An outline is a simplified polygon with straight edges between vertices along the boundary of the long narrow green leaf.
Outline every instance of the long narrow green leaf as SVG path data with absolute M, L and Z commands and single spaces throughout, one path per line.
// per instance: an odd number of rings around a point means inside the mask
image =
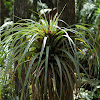
M 37 58 L 39 55 L 39 53 L 35 55 L 31 61 L 26 75 L 24 83 L 22 90 L 21 96 L 21 100 L 23 100 L 23 97 L 25 86 L 29 77 L 29 74 L 32 66 L 34 62 Z M 34 67 L 34 66 L 33 65 L 33 67 Z
M 74 59 L 72 55 L 70 53 L 63 49 L 58 49 L 61 51 L 68 55 L 68 56 L 73 63 L 75 67 L 77 73 L 79 77 L 79 82 L 81 78 L 80 77 L 79 63 L 76 59 Z
M 79 63 L 79 65 L 83 70 L 87 76 L 89 80 L 89 76 L 84 67 Z
M 39 67 L 42 57 L 44 49 L 46 45 L 47 37 L 44 37 L 44 38 L 41 51 L 40 54 L 38 65 L 38 67 Z
M 64 61 L 62 60 L 60 60 L 67 74 L 70 85 L 72 90 L 73 90 L 73 87 L 71 75 L 69 72 L 67 67 Z M 71 66 L 70 65 L 70 67 L 71 67 Z
M 54 55 L 54 57 L 57 63 L 59 69 L 60 75 L 60 100 L 61 100 L 62 96 L 62 69 L 60 61 L 57 55 Z
M 55 73 L 53 63 L 50 63 L 53 75 L 54 84 L 53 88 L 54 86 L 54 91 L 55 91 L 58 98 L 60 99 L 58 93 L 57 94 L 56 82 Z
M 22 60 L 28 50 L 31 45 L 37 38 L 36 36 L 38 35 L 36 33 L 30 40 L 23 54 L 22 55 L 21 60 Z M 36 37 L 36 38 L 35 39 L 35 37 Z
M 45 65 L 44 67 L 45 59 L 41 60 L 41 63 L 40 64 L 37 72 L 35 76 L 34 74 L 34 79 L 36 80 L 35 82 L 36 86 L 40 75 L 41 74 L 43 73 L 41 73 L 45 67 Z M 37 60 L 37 64 L 38 66 L 38 62 Z
M 47 84 L 47 77 L 48 65 L 49 52 L 49 46 L 47 46 L 46 49 L 46 53 L 45 66 L 45 71 L 44 84 L 44 98 L 45 100 L 45 96 Z

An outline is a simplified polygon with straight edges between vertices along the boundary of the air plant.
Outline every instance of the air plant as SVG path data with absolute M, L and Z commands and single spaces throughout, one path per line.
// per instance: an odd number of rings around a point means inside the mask
M 22 100 L 24 96 L 24 92 L 27 85 L 27 87 L 26 91 L 30 87 L 28 86 L 32 86 L 31 90 L 32 94 L 32 98 L 36 100 L 38 99 L 45 100 L 59 100 L 57 99 L 64 100 L 69 100 L 74 97 L 73 96 L 73 91 L 76 80 L 74 73 L 76 72 L 78 76 L 79 80 L 80 80 L 80 71 L 79 67 L 80 67 L 86 72 L 85 70 L 79 62 L 79 56 L 78 52 L 82 51 L 78 48 L 77 50 L 77 46 L 74 41 L 69 34 L 71 32 L 76 40 L 80 40 L 85 45 L 89 45 L 84 36 L 79 32 L 71 28 L 69 29 L 65 27 L 59 27 L 58 24 L 58 17 L 55 15 L 53 19 L 52 19 L 48 22 L 45 16 L 45 18 L 40 17 L 40 20 L 37 22 L 32 20 L 26 19 L 24 19 L 14 24 L 14 26 L 4 33 L 1 37 L 5 36 L 5 37 L 1 42 L 4 47 L 4 51 L 6 46 L 8 47 L 8 51 L 7 54 L 9 54 L 9 59 L 6 65 L 4 76 L 5 77 L 7 73 L 14 65 L 17 61 L 17 64 L 15 68 L 14 67 L 13 76 L 18 70 L 18 77 L 20 81 L 22 87 L 19 92 L 21 93 L 20 99 Z M 3 55 L 0 60 L 3 61 Z M 90 45 L 85 47 L 90 48 Z M 23 75 L 22 75 L 24 71 L 24 77 L 22 77 Z M 4 55 L 6 55 L 6 52 L 4 52 Z M 25 23 L 22 22 L 24 21 Z

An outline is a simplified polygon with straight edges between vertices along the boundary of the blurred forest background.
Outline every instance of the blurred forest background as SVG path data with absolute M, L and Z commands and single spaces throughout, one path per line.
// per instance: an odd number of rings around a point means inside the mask
M 56 100 L 100 100 L 100 0 L 0 0 L 0 100 Z M 41 39 L 35 41 L 39 41 L 40 45 L 36 42 L 32 44 L 34 48 L 31 47 L 30 46 L 30 39 L 36 39 L 31 36 L 31 32 L 27 37 L 24 30 L 30 32 L 32 27 L 29 23 L 31 22 L 35 24 L 33 28 L 37 25 L 41 18 L 45 20 L 49 20 L 49 16 L 55 17 L 54 16 L 57 12 L 62 15 L 58 19 L 63 21 L 56 23 L 60 26 L 55 28 L 55 29 L 50 30 L 50 33 L 54 32 L 59 34 L 62 33 L 63 29 L 66 31 L 70 34 L 68 38 L 71 37 L 75 44 L 77 53 L 76 52 L 77 57 L 72 54 L 74 49 L 70 50 L 74 45 L 66 45 L 69 47 L 68 52 L 70 53 L 66 53 L 72 61 L 72 62 L 69 59 L 65 60 L 65 57 L 59 54 L 58 51 L 64 47 L 62 47 L 63 42 L 60 42 L 62 38 L 53 38 L 58 44 L 59 46 L 55 49 L 61 48 L 56 52 L 54 49 L 55 54 L 58 53 L 58 58 L 56 55 L 55 57 L 55 61 L 50 60 L 48 56 L 53 59 L 51 55 L 45 56 L 49 51 L 47 46 L 45 54 L 42 56 L 45 58 L 41 58 L 42 54 L 42 49 L 43 47 L 41 43 Z M 32 61 L 34 62 L 34 66 L 38 66 L 44 66 L 45 72 L 41 67 L 40 69 L 36 67 L 38 73 L 34 79 L 35 83 L 33 81 L 33 75 L 36 70 L 30 69 L 33 66 L 31 65 Z M 17 39 L 11 33 L 12 32 L 16 33 L 16 31 L 20 30 L 22 29 L 21 35 L 25 33 L 25 37 L 21 38 L 22 35 Z M 45 26 L 45 22 L 44 24 L 40 26 L 38 25 L 36 30 L 39 32 L 39 36 L 37 38 L 41 36 L 40 34 L 44 30 L 45 35 L 46 30 L 41 28 Z M 32 56 L 36 57 L 35 54 L 39 55 L 37 52 L 33 53 L 35 47 L 37 51 L 40 50 L 40 58 L 37 56 L 35 63 L 31 58 Z M 46 64 L 50 65 L 51 69 L 48 68 L 49 72 L 46 73 Z M 14 63 L 11 59 L 11 54 L 14 55 L 13 59 L 17 59 Z M 47 31 L 50 37 L 49 31 L 49 23 L 48 21 L 47 27 L 48 27 Z M 61 32 L 60 32 L 56 31 L 56 28 L 60 30 L 60 27 L 62 28 Z M 11 37 L 9 35 L 13 37 L 11 41 L 12 41 L 8 47 Z M 26 65 L 20 64 L 20 62 L 25 62 Z M 67 52 L 62 49 L 63 53 L 60 51 L 61 54 Z M 33 73 L 31 75 L 29 70 L 33 70 Z M 14 26 L 18 28 L 22 25 L 20 29 L 13 28 Z M 75 64 L 79 64 L 79 70 Z M 64 68 L 67 63 L 68 69 Z M 53 69 L 54 65 L 59 67 Z M 50 61 L 43 61 L 48 58 Z M 70 66 L 74 66 L 75 65 L 75 68 L 70 68 Z M 5 34 L 9 34 L 8 39 Z M 28 45 L 23 46 L 25 42 Z M 23 81 L 24 79 L 25 83 L 19 81 Z M 55 86 L 58 90 L 56 92 Z M 72 35 L 73 32 L 76 35 Z M 46 41 L 44 36 L 44 40 L 42 41 Z M 41 64 L 45 62 L 45 65 Z M 37 83 L 39 85 L 33 85 Z M 75 60 L 72 58 L 76 57 Z M 66 81 L 69 80 L 68 84 Z M 21 42 L 22 44 L 18 46 Z M 23 48 L 19 50 L 18 48 Z M 40 60 L 40 65 L 39 65 L 38 65 Z M 5 81 L 3 80 L 5 76 Z M 14 51 L 14 54 L 11 53 Z M 18 68 L 18 71 L 15 69 Z M 67 83 L 68 89 L 66 86 Z M 50 23 L 51 27 L 53 27 Z M 50 53 L 52 52 L 54 51 L 50 51 Z M 81 63 L 75 62 L 77 61 Z M 21 66 L 20 68 L 17 66 Z M 39 29 L 42 31 L 40 32 Z M 56 74 L 59 76 L 54 75 Z M 62 91 L 62 98 L 61 96 Z M 28 50 L 28 52 L 25 51 Z M 48 77 L 45 76 L 48 75 Z M 59 88 L 62 87 L 62 89 Z M 24 66 L 29 66 L 27 67 Z M 74 72 L 74 77 L 73 75 Z

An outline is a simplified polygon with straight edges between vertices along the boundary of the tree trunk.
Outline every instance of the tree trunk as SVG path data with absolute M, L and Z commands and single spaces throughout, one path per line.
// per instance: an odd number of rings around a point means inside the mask
M 0 25 L 1 27 L 4 23 L 5 12 L 4 8 L 5 10 L 4 0 L 0 0 Z M 5 38 L 3 36 L 1 39 L 0 37 L 1 41 Z M 3 33 L 2 31 L 1 36 Z
M 65 8 L 62 13 L 60 17 L 60 19 L 61 19 L 67 23 L 68 25 L 72 25 L 75 24 L 75 0 L 58 0 L 57 4 L 58 2 L 58 8 L 57 6 L 58 12 L 59 15 L 64 7 L 65 7 Z M 59 25 L 61 26 L 67 26 L 63 23 L 61 24 Z
M 0 0 L 0 26 L 4 24 L 4 0 Z
M 33 12 L 34 10 L 33 14 L 36 20 L 40 19 L 38 18 L 37 9 L 37 1 L 39 0 L 33 0 Z
M 27 0 L 15 0 L 14 3 L 14 22 L 18 22 L 17 21 L 21 19 L 19 18 L 25 19 L 30 18 L 29 9 L 29 1 Z
M 50 8 L 54 8 L 54 6 L 53 1 L 56 1 L 54 0 L 41 0 L 42 3 L 46 3 L 49 9 Z
M 14 21 L 15 23 L 21 19 L 26 19 L 30 18 L 29 9 L 29 1 L 27 0 L 14 0 Z M 18 77 L 18 71 L 16 71 L 15 78 L 15 92 L 16 98 L 20 98 L 21 94 L 21 91 L 24 83 L 25 76 L 25 72 L 24 63 L 22 66 L 22 70 L 21 74 L 22 80 L 23 82 L 21 83 Z M 29 94 L 29 90 L 27 93 L 27 87 L 26 85 L 24 93 L 23 100 L 30 100 Z M 16 61 L 14 65 L 15 69 L 17 67 L 18 63 L 18 61 Z
M 60 19 L 67 23 L 69 26 L 75 24 L 75 0 L 58 0 L 57 2 L 57 6 L 58 14 L 62 13 L 61 14 Z M 67 84 L 66 85 L 66 81 L 65 83 L 63 79 L 63 87 L 62 100 L 73 100 L 73 90 L 75 82 L 75 80 L 74 73 L 70 71 L 70 75 L 72 79 L 73 88 L 71 88 L 69 80 Z M 67 25 L 62 22 L 59 22 L 59 26 L 67 27 Z M 73 36 L 73 33 L 69 32 L 68 31 L 69 35 L 69 36 Z M 71 64 L 73 71 L 74 69 L 73 63 L 72 65 L 71 63 L 73 62 L 68 62 Z M 61 12 L 63 8 L 64 8 L 63 12 Z

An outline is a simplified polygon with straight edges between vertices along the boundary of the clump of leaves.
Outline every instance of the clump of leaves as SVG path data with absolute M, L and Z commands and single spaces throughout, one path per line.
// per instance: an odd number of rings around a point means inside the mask
M 10 68 L 12 68 L 14 64 L 15 66 L 13 74 L 15 75 L 18 70 L 18 79 L 19 77 L 21 87 L 19 93 L 21 96 L 19 94 L 20 99 L 22 100 L 24 96 L 25 99 L 25 92 L 23 91 L 28 91 L 30 85 L 31 85 L 32 97 L 33 99 L 50 100 L 56 100 L 60 99 L 64 100 L 69 99 L 69 100 L 73 98 L 73 92 L 74 84 L 76 80 L 74 73 L 75 71 L 77 74 L 80 81 L 80 71 L 79 67 L 80 67 L 86 72 L 79 62 L 79 55 L 77 50 L 77 46 L 74 41 L 70 36 L 69 34 L 70 32 L 76 36 L 77 40 L 79 40 L 85 44 L 83 45 L 89 45 L 89 44 L 81 33 L 77 32 L 76 30 L 70 29 L 63 27 L 59 27 L 58 24 L 58 18 L 55 14 L 55 16 L 53 19 L 48 22 L 46 18 L 40 18 L 40 21 L 38 22 L 30 20 L 22 20 L 19 22 L 14 24 L 14 27 L 13 27 L 2 35 L 1 36 L 1 37 L 5 36 L 5 37 L 2 41 L 2 46 L 8 46 L 8 49 L 9 59 L 6 65 L 4 76 L 5 77 Z M 12 32 L 14 33 L 9 35 L 8 34 Z M 78 50 L 82 53 L 82 52 L 79 48 Z M 85 46 L 89 48 L 91 47 L 89 46 Z M 1 59 L 3 62 L 3 56 Z M 24 21 L 26 23 L 21 23 Z M 7 52 L 4 52 L 4 56 L 5 54 Z M 71 96 L 68 95 L 70 94 Z

